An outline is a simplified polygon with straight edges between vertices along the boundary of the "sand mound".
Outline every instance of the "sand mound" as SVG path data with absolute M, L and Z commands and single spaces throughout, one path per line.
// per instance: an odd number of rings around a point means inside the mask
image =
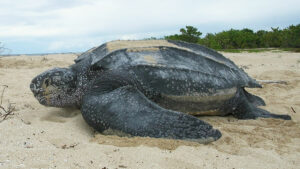
M 14 115 L 10 116 L 5 120 L 0 122 L 0 168 L 114 168 L 220 168 L 298 168 L 300 163 L 300 53 L 278 52 L 274 53 L 267 52 L 263 53 L 224 53 L 253 77 L 262 80 L 284 80 L 288 84 L 264 84 L 262 89 L 247 89 L 247 90 L 264 98 L 268 105 L 262 108 L 278 114 L 288 114 L 292 116 L 293 121 L 287 121 L 272 119 L 246 120 L 240 120 L 230 117 L 198 117 L 208 122 L 221 131 L 223 135 L 218 141 L 205 145 L 186 141 L 135 137 L 131 138 L 126 137 L 110 136 L 95 133 L 83 120 L 79 110 L 53 108 L 41 106 L 32 95 L 29 86 L 31 79 L 40 73 L 53 67 L 65 67 L 72 64 L 76 56 L 71 54 L 61 55 L 33 56 L 21 56 L 0 58 L 0 84 L 9 86 L 5 91 L 2 104 L 5 108 L 11 102 L 16 108 Z M 0 86 L 1 92 L 4 87 Z

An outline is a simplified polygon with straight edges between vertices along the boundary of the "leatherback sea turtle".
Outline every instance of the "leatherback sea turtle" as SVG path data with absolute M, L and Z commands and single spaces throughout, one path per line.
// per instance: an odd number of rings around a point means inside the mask
M 262 99 L 247 92 L 244 88 L 261 88 L 259 84 L 231 61 L 215 51 L 199 45 L 179 41 L 155 40 L 145 40 L 143 41 L 115 41 L 106 43 L 81 54 L 69 68 L 54 68 L 39 75 L 33 79 L 30 88 L 40 103 L 46 106 L 66 107 L 75 105 L 81 109 L 82 115 L 86 122 L 95 129 L 101 132 L 109 130 L 126 133 L 135 136 L 146 136 L 160 138 L 166 138 L 190 140 L 205 143 L 216 140 L 221 137 L 221 133 L 209 124 L 192 115 L 231 115 L 239 119 L 254 119 L 258 117 L 271 118 L 292 119 L 287 115 L 277 115 L 256 107 L 265 104 Z

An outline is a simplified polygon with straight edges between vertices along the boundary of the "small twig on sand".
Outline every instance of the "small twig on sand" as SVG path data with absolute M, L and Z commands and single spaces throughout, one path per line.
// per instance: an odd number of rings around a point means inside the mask
M 60 147 L 63 149 L 67 149 L 74 148 L 80 143 L 76 143 L 72 144 L 68 146 L 65 144 L 62 146 Z
M 48 58 L 44 56 L 41 61 L 43 62 L 47 62 L 48 60 Z
M 5 89 L 9 87 L 7 85 L 3 85 L 1 86 L 5 86 L 4 87 L 1 94 L 0 101 L 0 109 L 1 110 L 5 112 L 3 113 L 5 114 L 2 114 L 0 110 L 0 113 L 0 117 L 3 117 L 2 121 L 3 121 L 10 115 L 14 115 L 14 113 L 13 113 L 15 110 L 15 106 L 12 105 L 15 103 L 12 103 L 8 102 L 8 106 L 7 109 L 2 106 L 2 103 Z
M 267 84 L 274 83 L 279 84 L 283 84 L 287 85 L 288 83 L 286 81 L 278 80 L 256 80 L 257 82 Z
M 292 106 L 291 109 L 295 114 L 296 112 Z

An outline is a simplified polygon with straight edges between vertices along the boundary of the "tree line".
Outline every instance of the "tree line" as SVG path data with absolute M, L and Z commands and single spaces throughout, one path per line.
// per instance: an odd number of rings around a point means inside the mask
M 188 26 L 180 29 L 180 34 L 177 34 L 164 37 L 165 39 L 187 41 L 185 42 L 196 43 L 215 49 L 228 49 L 263 48 L 300 48 L 300 24 L 296 25 L 296 26 L 292 25 L 286 28 L 282 29 L 277 28 L 273 28 L 269 31 L 264 30 L 260 30 L 255 32 L 252 30 L 247 28 L 240 30 L 232 29 L 224 31 L 217 33 L 210 33 L 206 34 L 202 39 L 201 37 L 202 33 L 196 28 L 192 26 Z

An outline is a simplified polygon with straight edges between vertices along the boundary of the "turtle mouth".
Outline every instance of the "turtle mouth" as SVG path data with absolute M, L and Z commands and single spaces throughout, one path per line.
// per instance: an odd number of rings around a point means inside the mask
M 51 105 L 51 101 L 55 96 L 59 98 L 60 98 L 60 95 L 56 96 L 54 90 L 50 90 L 47 88 L 42 87 L 38 87 L 35 83 L 31 83 L 30 86 L 30 88 L 34 96 L 39 102 L 40 104 L 44 105 L 48 106 L 46 105 Z
M 40 104 L 44 105 L 48 105 L 49 101 L 46 97 L 42 96 L 36 96 L 36 98 L 39 102 Z
M 45 94 L 44 90 L 39 90 L 39 91 L 38 93 L 34 93 L 34 97 L 41 103 L 39 104 L 45 105 L 49 105 L 51 101 L 50 101 L 52 97 L 53 97 L 51 93 L 49 93 Z
M 63 101 L 60 94 L 56 95 L 58 94 L 49 93 L 48 94 L 38 95 L 35 96 L 37 100 L 38 100 L 40 104 L 47 106 L 58 106 L 63 105 Z

